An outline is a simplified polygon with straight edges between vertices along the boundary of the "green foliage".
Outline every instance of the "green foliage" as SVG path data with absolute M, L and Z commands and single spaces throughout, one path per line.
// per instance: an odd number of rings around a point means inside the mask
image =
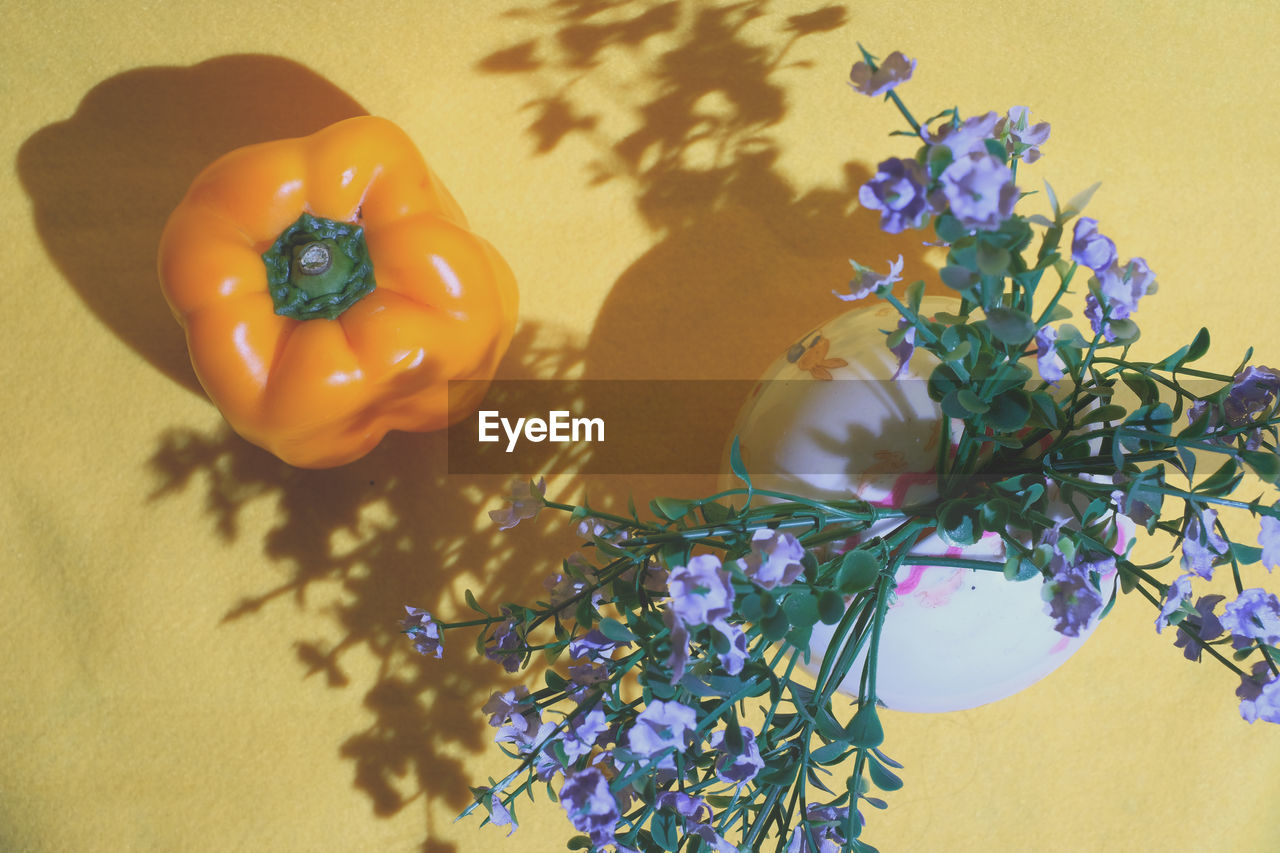
M 596 530 L 541 602 L 485 610 L 468 589 L 465 604 L 478 618 L 438 625 L 441 630 L 474 629 L 477 655 L 528 668 L 535 659 L 547 665 L 511 714 L 543 742 L 501 744 L 519 767 L 505 779 L 472 793 L 492 819 L 495 794 L 506 807 L 533 790 L 549 760 L 566 779 L 596 770 L 621 809 L 615 841 L 646 853 L 707 850 L 714 846 L 693 831 L 702 822 L 659 804 L 662 793 L 677 791 L 700 798 L 717 814 L 706 826 L 734 827 L 739 850 L 785 848 L 792 832 L 835 833 L 843 850 L 874 850 L 858 838 L 865 809 L 886 807 L 872 792 L 901 789 L 900 766 L 878 750 L 886 737 L 877 709 L 876 645 L 903 566 L 932 565 L 998 572 L 1008 581 L 1038 583 L 1052 611 L 1063 576 L 1092 585 L 1098 600 L 1092 619 L 1105 617 L 1122 593 L 1137 593 L 1161 609 L 1172 586 L 1156 574 L 1181 569 L 1176 551 L 1197 536 L 1242 589 L 1241 570 L 1262 563 L 1256 525 L 1241 543 L 1219 522 L 1206 534 L 1187 523 L 1223 506 L 1280 518 L 1280 501 L 1234 497 L 1249 474 L 1271 485 L 1280 479 L 1280 403 L 1239 380 L 1252 351 L 1230 375 L 1189 367 L 1209 355 L 1210 334 L 1202 328 L 1190 343 L 1153 362 L 1132 357 L 1141 336 L 1130 305 L 1110 304 L 1106 287 L 1074 262 L 1070 226 L 1098 188 L 1096 184 L 1063 204 L 1046 182 L 1047 215 L 1015 212 L 993 227 L 973 227 L 945 204 L 928 221 L 947 254 L 939 279 L 960 297 L 955 311 L 921 315 L 925 282 L 913 282 L 896 297 L 888 280 L 875 289 L 907 322 L 885 337 L 888 346 L 926 351 L 936 359 L 926 387 L 944 422 L 935 445 L 935 494 L 909 506 L 877 507 L 858 499 L 820 500 L 756 488 L 734 436 L 728 464 L 738 486 L 703 498 L 655 497 L 644 520 L 630 502 L 627 516 L 547 502 Z M 1280 651 L 1255 642 L 1233 652 L 1226 638 L 1198 638 L 1198 616 L 1189 601 L 1171 602 L 1167 622 L 1231 667 L 1252 657 L 1278 667 Z M 922 146 L 911 165 L 935 205 L 955 155 L 929 139 L 891 91 Z M 672 742 L 650 755 L 647 737 L 630 737 L 651 710 L 675 706 L 695 721 L 677 737 L 684 717 L 652 725 Z M 603 713 L 611 739 L 577 751 L 564 737 L 585 715 Z M 1153 565 L 1134 563 L 1130 527 L 1165 539 L 1172 553 Z M 1007 131 L 984 148 L 1013 169 L 1030 147 Z M 740 787 L 722 779 L 725 762 L 758 751 L 760 771 Z M 933 532 L 961 556 L 938 556 L 914 550 Z M 990 533 L 1000 536 L 1001 554 L 975 559 L 972 547 Z M 840 816 L 825 822 L 809 818 L 805 808 L 822 797 Z M 765 716 L 761 730 L 749 734 L 743 716 L 750 706 Z M 780 543 L 775 552 L 761 552 L 754 538 L 761 530 Z M 1114 562 L 1119 590 L 1102 591 L 1101 576 Z M 1207 393 L 1190 393 L 1187 377 L 1219 385 Z M 581 834 L 568 841 L 570 851 L 599 846 Z M 928 121 L 961 122 L 959 111 L 949 108 Z M 792 676 L 805 663 L 814 675 L 811 687 Z M 1050 353 L 1040 349 L 1046 327 L 1057 331 Z M 831 634 L 831 643 L 810 649 L 815 630 Z M 856 695 L 836 701 L 845 684 L 858 684 Z M 610 649 L 583 652 L 602 635 Z M 692 569 L 711 556 L 715 571 Z M 406 627 L 421 643 L 426 627 Z M 858 710 L 844 723 L 850 698 Z

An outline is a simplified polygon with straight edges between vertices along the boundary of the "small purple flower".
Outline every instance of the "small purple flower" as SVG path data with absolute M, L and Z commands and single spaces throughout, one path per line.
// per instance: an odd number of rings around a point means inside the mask
M 710 818 L 710 809 L 702 799 L 679 791 L 668 790 L 659 794 L 656 800 L 657 807 L 674 813 L 697 823 L 704 823 Z
M 678 752 L 683 752 L 687 747 L 686 740 L 696 727 L 697 715 L 695 710 L 678 702 L 658 700 L 650 703 L 635 719 L 628 733 L 627 747 L 639 756 L 650 757 L 664 749 L 673 748 Z
M 1155 622 L 1157 633 L 1161 633 L 1163 628 L 1168 624 L 1168 617 L 1181 608 L 1182 603 L 1190 597 L 1192 591 L 1191 582 L 1193 575 L 1188 573 L 1180 576 L 1170 585 L 1159 615 Z
M 895 51 L 884 59 L 876 70 L 872 71 L 871 67 L 866 61 L 858 61 L 851 67 L 849 84 L 859 93 L 873 97 L 886 93 L 911 78 L 916 65 L 916 60 L 907 58 L 900 51 Z
M 718 730 L 712 733 L 709 742 L 711 748 L 722 752 L 716 763 L 717 778 L 726 783 L 741 785 L 752 780 L 765 765 L 752 729 L 741 726 L 742 750 L 738 753 L 730 753 L 725 744 L 726 737 L 725 730 Z
M 543 721 L 538 710 L 532 707 L 521 714 L 513 714 L 494 736 L 495 743 L 512 743 L 520 754 L 527 754 L 542 747 L 552 736 L 556 729 L 556 724 L 550 721 Z
M 567 671 L 571 682 L 576 685 L 576 689 L 569 690 L 571 696 L 579 696 L 586 692 L 590 687 L 608 680 L 610 673 L 609 669 L 605 664 L 585 662 L 578 664 L 570 665 Z
M 1078 637 L 1090 624 L 1103 607 L 1101 594 L 1089 576 L 1094 572 L 1103 575 L 1115 568 L 1114 557 L 1105 557 L 1100 560 L 1089 562 L 1069 563 L 1059 554 L 1051 564 L 1054 568 L 1052 577 L 1045 581 L 1042 596 L 1046 602 L 1046 611 L 1055 621 L 1055 630 L 1067 637 Z
M 546 579 L 543 584 L 548 593 L 549 603 L 554 609 L 559 609 L 583 593 L 589 588 L 590 584 L 587 580 L 560 573 L 555 573 Z M 603 593 L 597 589 L 590 596 L 593 607 L 599 608 L 603 601 Z
M 952 120 L 940 126 L 937 131 L 924 130 L 925 140 L 931 145 L 939 145 L 949 149 L 954 160 L 958 160 L 971 154 L 988 155 L 986 142 L 994 138 L 997 133 L 997 126 L 1000 120 L 996 112 L 992 111 L 980 116 L 975 116 L 965 120 L 957 126 Z
M 728 572 L 723 569 L 719 558 L 711 553 L 692 557 L 687 565 L 672 568 L 668 580 L 668 588 L 674 613 L 685 625 L 700 625 L 728 617 L 732 611 L 734 592 Z
M 972 230 L 995 230 L 1011 216 L 1020 191 L 1014 184 L 1011 170 L 997 158 L 989 154 L 974 152 L 957 159 L 941 175 L 942 191 L 950 206 L 950 211 L 965 228 Z
M 536 483 L 520 481 L 512 483 L 509 496 L 505 500 L 505 505 L 502 509 L 489 511 L 489 517 L 498 524 L 501 531 L 513 528 L 522 520 L 535 518 L 542 507 L 546 505 L 545 494 L 546 486 L 544 477 Z
M 568 776 L 559 793 L 559 799 L 574 827 L 588 835 L 595 846 L 601 847 L 612 842 L 620 815 L 617 801 L 610 789 L 608 781 L 599 769 L 592 767 Z
M 889 348 L 897 359 L 898 365 L 891 378 L 896 380 L 903 374 L 914 351 L 914 344 L 916 329 L 905 317 L 900 317 L 898 323 L 898 330 L 905 330 L 904 337 L 900 343 Z
M 1280 519 L 1265 515 L 1261 519 L 1258 541 L 1262 548 L 1261 562 L 1270 571 L 1280 564 Z M 1276 502 L 1271 509 L 1280 509 L 1280 502 Z
M 610 639 L 597 629 L 592 629 L 587 633 L 572 640 L 567 647 L 571 657 L 580 659 L 582 658 L 604 662 L 612 660 L 612 653 L 621 644 Z
M 1116 261 L 1116 251 L 1114 242 L 1097 231 L 1097 220 L 1086 217 L 1082 217 L 1077 220 L 1073 235 L 1072 250 L 1072 261 L 1097 272 L 1109 269 Z
M 1133 258 L 1122 269 L 1117 263 L 1096 274 L 1097 294 L 1092 291 L 1086 296 L 1085 316 L 1089 318 L 1094 333 L 1103 335 L 1108 342 L 1114 340 L 1114 334 L 1110 327 L 1110 320 L 1128 319 L 1136 310 L 1139 299 L 1151 291 L 1156 283 L 1154 275 L 1143 258 Z
M 1263 680 L 1272 674 L 1266 661 L 1259 661 L 1252 666 L 1251 677 L 1242 677 L 1242 684 L 1236 689 L 1236 696 L 1241 699 L 1240 710 L 1242 718 L 1251 724 L 1259 719 L 1269 722 L 1280 723 L 1280 677 L 1272 678 L 1268 681 Z
M 425 656 L 441 657 L 443 652 L 443 646 L 440 627 L 429 612 L 410 606 L 405 606 L 408 615 L 402 622 L 402 631 L 410 636 L 414 641 L 414 647 L 417 652 Z
M 503 726 L 517 712 L 523 714 L 525 710 L 529 708 L 529 691 L 525 685 L 519 685 L 508 691 L 495 691 L 482 708 L 483 712 L 489 715 L 489 725 L 496 727 Z
M 1041 157 L 1039 146 L 1048 140 L 1051 126 L 1044 121 L 1031 126 L 1029 118 L 1029 108 L 1022 106 L 1016 106 L 1009 109 L 1007 116 L 999 121 L 995 129 L 995 133 L 1006 140 L 1006 150 L 1010 156 L 1020 156 L 1024 163 L 1033 163 Z
M 1215 556 L 1227 554 L 1228 544 L 1216 530 L 1217 512 L 1211 509 L 1203 509 L 1199 517 L 1193 515 L 1185 524 L 1182 548 L 1181 566 L 1184 571 L 1193 573 L 1205 579 L 1212 579 Z
M 1233 378 L 1231 390 L 1223 404 L 1223 409 L 1227 424 L 1232 427 L 1244 426 L 1251 423 L 1274 403 L 1280 390 L 1280 374 L 1270 368 L 1250 365 Z
M 859 202 L 864 208 L 881 211 L 880 228 L 888 233 L 900 233 L 908 229 L 921 227 L 936 210 L 926 191 L 929 180 L 922 166 L 917 161 L 898 158 L 889 158 L 878 164 L 876 176 L 859 188 Z
M 1207 595 L 1199 598 L 1195 605 L 1196 613 L 1188 616 L 1178 624 L 1174 647 L 1183 649 L 1184 658 L 1193 662 L 1198 662 L 1202 654 L 1202 644 L 1196 640 L 1208 642 L 1222 635 L 1224 628 L 1214 612 L 1217 605 L 1225 599 L 1222 595 Z
M 750 551 L 742 560 L 743 569 L 748 578 L 762 588 L 772 589 L 779 585 L 790 585 L 803 573 L 802 560 L 805 554 L 804 546 L 791 534 L 762 527 L 753 534 Z
M 1065 362 L 1057 352 L 1055 345 L 1058 335 L 1057 329 L 1051 326 L 1044 326 L 1039 329 L 1035 337 L 1037 348 L 1037 368 L 1041 378 L 1045 381 L 1054 386 L 1064 377 Z
M 713 644 L 722 667 L 730 675 L 736 675 L 741 672 L 748 657 L 746 636 L 739 626 L 729 623 L 724 620 L 718 620 L 712 623 L 713 637 Z
M 685 825 L 689 834 L 699 836 L 705 843 L 704 849 L 709 849 L 715 853 L 737 853 L 738 848 L 730 845 L 708 825 L 711 818 L 711 810 L 701 798 L 691 796 L 682 792 L 668 790 L 659 794 L 656 801 L 657 807 L 685 818 Z
M 572 764 L 590 753 L 601 737 L 609 731 L 609 724 L 601 708 L 595 708 L 578 718 L 563 735 L 560 740 L 568 762 Z
M 1188 409 L 1189 422 L 1194 422 L 1209 412 L 1209 440 L 1216 444 L 1227 445 L 1233 442 L 1233 437 L 1212 434 L 1221 429 L 1224 424 L 1233 429 L 1249 426 L 1273 404 L 1280 389 L 1280 374 L 1270 368 L 1255 366 L 1249 366 L 1234 377 L 1226 398 L 1221 405 L 1212 407 L 1207 400 L 1198 400 Z M 1261 444 L 1262 438 L 1261 429 L 1244 431 L 1245 449 L 1256 450 Z
M 507 672 L 513 673 L 519 670 L 522 656 L 522 652 L 516 650 L 522 646 L 522 641 L 515 627 L 515 618 L 508 618 L 497 625 L 485 648 L 485 656 L 491 660 L 499 662 Z
M 903 267 L 903 258 L 900 254 L 896 262 L 891 262 L 889 274 L 882 276 L 870 269 L 862 266 L 855 261 L 850 261 L 855 270 L 856 277 L 849 282 L 851 292 L 847 294 L 842 294 L 835 290 L 831 290 L 833 294 L 843 301 L 855 301 L 866 297 L 880 288 L 901 281 L 900 273 Z
M 848 807 L 819 806 L 811 803 L 807 808 L 804 822 L 793 829 L 786 853 L 840 853 L 848 848 L 843 830 L 848 818 Z M 819 845 L 816 849 L 809 844 L 810 834 Z
M 1236 600 L 1225 605 L 1221 621 L 1222 626 L 1234 635 L 1257 640 L 1270 645 L 1280 645 L 1280 598 L 1258 587 L 1242 591 Z
M 595 518 L 587 518 L 579 522 L 577 529 L 578 535 L 584 539 L 592 539 L 597 538 L 612 542 L 618 542 L 629 538 L 629 532 L 624 529 L 620 529 L 608 522 Z
M 691 834 L 700 838 L 704 843 L 703 849 L 713 853 L 739 853 L 740 848 L 729 843 L 722 837 L 709 825 L 705 823 L 691 825 L 689 830 Z
M 669 604 L 663 611 L 663 620 L 670 633 L 671 652 L 666 662 L 673 672 L 669 683 L 674 685 L 682 679 L 686 670 L 690 654 L 688 629 L 683 623 Z
M 496 826 L 511 826 L 511 829 L 507 832 L 508 837 L 519 827 L 510 811 L 502 804 L 498 792 L 491 795 L 489 803 L 489 812 L 490 822 Z
M 1127 495 L 1122 489 L 1116 489 L 1111 494 L 1112 502 L 1119 512 L 1129 518 L 1137 524 L 1145 526 L 1156 514 L 1149 504 L 1135 497 Z

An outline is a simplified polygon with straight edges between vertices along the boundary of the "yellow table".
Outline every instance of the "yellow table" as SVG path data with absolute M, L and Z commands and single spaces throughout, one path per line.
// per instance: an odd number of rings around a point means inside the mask
M 561 849 L 570 827 L 547 800 L 523 807 L 517 834 L 453 819 L 474 784 L 507 771 L 478 707 L 509 679 L 456 643 L 441 662 L 414 656 L 396 629 L 405 602 L 456 613 L 466 586 L 489 602 L 533 595 L 573 540 L 555 523 L 495 534 L 487 518 L 502 488 L 490 479 L 444 476 L 440 436 L 393 436 L 365 460 L 335 471 L 294 471 L 231 434 L 199 389 L 154 278 L 154 247 L 164 219 L 200 166 L 241 143 L 304 133 L 361 111 L 384 115 L 405 128 L 522 282 L 521 327 L 499 375 L 507 377 L 753 378 L 799 334 L 837 311 L 851 256 L 873 266 L 904 252 L 909 276 L 930 274 L 917 234 L 886 237 L 855 193 L 880 158 L 910 152 L 892 108 L 854 94 L 844 83 L 859 41 L 881 56 L 899 48 L 921 64 L 903 94 L 922 116 L 956 104 L 966 115 L 1025 103 L 1054 133 L 1023 186 L 1048 178 L 1064 196 L 1102 180 L 1090 210 L 1126 257 L 1145 256 L 1163 287 L 1140 308 L 1143 353 L 1170 352 L 1206 324 L 1215 335 L 1211 366 L 1227 371 L 1253 343 L 1257 362 L 1275 364 L 1274 212 L 1278 139 L 1274 92 L 1280 7 L 1266 3 L 964 2 L 599 2 L 566 0 L 364 3 L 8 3 L 0 69 L 0 147 L 13 165 L 2 178 L 4 451 L 0 482 L 6 646 L 0 665 L 0 849 L 23 851 L 467 851 Z M 1045 682 L 998 705 L 941 717 L 885 713 L 889 753 L 905 763 L 906 787 L 872 818 L 865 838 L 886 851 L 1271 850 L 1280 829 L 1280 730 L 1240 720 L 1229 672 L 1185 662 L 1144 601 L 1125 599 L 1078 656 Z M 552 495 L 590 494 L 602 502 L 708 490 L 714 478 L 577 478 L 553 477 Z

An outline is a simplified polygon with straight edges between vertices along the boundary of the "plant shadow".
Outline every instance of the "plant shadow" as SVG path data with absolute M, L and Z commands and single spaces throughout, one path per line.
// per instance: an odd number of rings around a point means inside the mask
M 547 156 L 572 136 L 587 140 L 594 155 L 581 166 L 585 193 L 606 181 L 626 181 L 638 215 L 652 232 L 652 244 L 613 284 L 587 338 L 578 341 L 548 323 L 522 322 L 498 378 L 675 379 L 754 379 L 796 340 L 844 307 L 830 295 L 849 278 L 848 258 L 883 259 L 905 254 L 907 274 L 922 274 L 929 262 L 918 240 L 890 238 L 855 200 L 872 167 L 856 159 L 833 166 L 827 179 L 798 188 L 780 166 L 789 90 L 811 80 L 801 49 L 850 23 L 845 6 L 826 4 L 800 15 L 777 14 L 768 0 L 657 2 L 641 0 L 549 0 L 543 6 L 514 9 L 496 23 L 511 34 L 474 68 L 531 92 L 526 108 L 531 157 Z M 468 585 L 492 611 L 500 601 L 532 601 L 578 541 L 565 523 L 540 523 L 497 534 L 486 518 L 505 482 L 447 474 L 445 434 L 391 435 L 368 457 L 337 470 L 294 470 L 223 429 L 210 432 L 173 428 L 160 435 L 151 463 L 155 502 L 193 490 L 204 495 L 209 527 L 230 541 L 242 537 L 246 513 L 268 507 L 275 523 L 263 541 L 263 559 L 288 573 L 284 582 L 248 594 L 225 614 L 227 624 L 285 605 L 327 614 L 337 640 L 299 636 L 295 645 L 301 671 L 338 689 L 359 690 L 375 722 L 335 748 L 352 763 L 354 781 L 380 817 L 396 814 L 421 798 L 428 826 L 424 852 L 457 851 L 431 827 L 433 805 L 460 810 L 475 779 L 463 758 L 492 748 L 478 709 L 493 691 L 512 686 L 498 665 L 473 666 L 465 644 L 455 644 L 440 661 L 414 655 L 397 622 L 406 603 L 454 618 L 465 612 L 461 589 Z M 225 150 L 253 141 L 302 134 L 362 111 L 355 101 L 301 66 L 273 57 L 232 55 L 189 68 L 139 68 L 95 87 L 72 119 L 36 133 L 19 154 L 19 174 L 35 202 L 37 227 L 58 267 L 104 324 L 168 377 L 198 392 L 179 333 L 154 285 L 154 247 L 165 218 L 199 168 Z M 593 505 L 614 510 L 659 494 L 714 491 L 716 477 L 584 477 L 571 458 L 552 457 L 546 467 L 566 501 L 589 486 Z M 669 423 L 674 441 L 691 429 L 729 439 L 738 405 L 724 401 L 652 413 Z M 376 679 L 355 678 L 342 659 L 356 649 L 378 660 Z M 132 223 L 122 227 L 110 200 L 128 197 Z M 78 207 L 78 194 L 93 186 L 94 207 Z

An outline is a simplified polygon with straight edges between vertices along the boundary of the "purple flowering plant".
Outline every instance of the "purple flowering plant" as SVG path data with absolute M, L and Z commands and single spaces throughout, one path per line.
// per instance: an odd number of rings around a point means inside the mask
M 1046 181 L 1048 215 L 1019 213 L 1018 165 L 1040 160 L 1051 130 L 1024 107 L 963 119 L 955 108 L 918 122 L 896 92 L 917 63 L 894 52 L 881 66 L 866 50 L 849 77 L 855 91 L 894 103 L 919 146 L 911 156 L 886 158 L 858 196 L 891 234 L 930 227 L 930 244 L 947 249 L 940 280 L 960 298 L 955 313 L 922 314 L 923 280 L 896 292 L 901 260 L 884 276 L 856 263 L 847 302 L 878 296 L 900 314 L 885 340 L 902 367 L 922 349 L 935 361 L 927 387 L 943 416 L 936 460 L 937 496 L 899 508 L 782 494 L 754 487 L 734 441 L 729 464 L 742 485 L 698 500 L 655 499 L 646 519 L 548 500 L 543 482 L 519 484 L 493 518 L 504 530 L 549 509 L 567 514 L 587 542 L 546 585 L 548 600 L 487 610 L 466 593 L 477 618 L 448 623 L 413 607 L 402 627 L 421 654 L 445 654 L 445 631 L 473 630 L 478 653 L 516 674 L 546 661 L 541 680 L 496 693 L 482 709 L 515 770 L 471 791 L 494 825 L 517 827 L 516 800 L 543 785 L 578 833 L 569 849 L 633 851 L 874 851 L 861 837 L 867 808 L 886 807 L 872 792 L 897 790 L 901 765 L 884 754 L 876 691 L 877 648 L 900 566 L 944 565 L 1002 573 L 1009 582 L 1040 582 L 1045 616 L 1063 636 L 1076 637 L 1107 614 L 1121 592 L 1144 598 L 1157 610 L 1156 631 L 1175 627 L 1173 643 L 1191 661 L 1213 658 L 1235 674 L 1242 719 L 1280 723 L 1280 597 L 1246 581 L 1247 573 L 1280 565 L 1280 495 L 1241 498 L 1242 489 L 1273 489 L 1280 476 L 1280 371 L 1249 363 L 1252 350 L 1228 373 L 1192 368 L 1210 349 L 1207 329 L 1173 353 L 1154 359 L 1133 357 L 1139 300 L 1156 291 L 1155 275 L 1142 257 L 1122 262 L 1096 220 L 1080 216 L 1096 185 L 1062 206 Z M 1170 555 L 1153 563 L 1136 562 L 1132 535 L 1117 549 L 1123 528 L 1166 539 Z M 835 632 L 814 679 L 792 678 L 809 657 L 811 633 L 820 622 Z M 992 532 L 1001 538 L 1003 555 L 973 560 L 962 551 Z M 927 556 L 912 549 L 934 530 L 961 556 Z M 860 688 L 851 705 L 837 689 L 864 650 Z M 1088 330 L 1069 323 L 1068 297 L 1080 298 Z

